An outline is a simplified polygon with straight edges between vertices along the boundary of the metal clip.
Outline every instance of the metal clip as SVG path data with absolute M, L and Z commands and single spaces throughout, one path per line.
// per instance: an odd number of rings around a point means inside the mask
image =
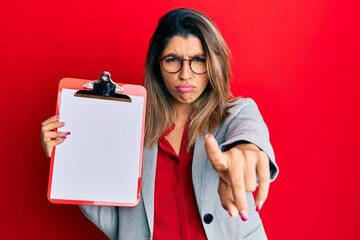
M 111 78 L 111 74 L 107 71 L 104 71 L 101 75 L 99 79 L 85 84 L 84 87 L 85 88 L 89 89 L 93 89 L 95 83 L 100 83 L 98 82 L 103 81 L 105 82 L 110 81 L 114 86 L 115 84 L 115 92 L 116 92 L 120 93 L 124 91 L 124 89 L 116 84 Z

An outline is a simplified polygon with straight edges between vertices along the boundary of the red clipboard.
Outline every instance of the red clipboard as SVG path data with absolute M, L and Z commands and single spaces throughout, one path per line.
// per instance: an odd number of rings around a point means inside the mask
M 53 149 L 51 160 L 48 187 L 48 200 L 53 203 L 67 204 L 121 206 L 136 206 L 140 198 L 142 163 L 146 100 L 146 91 L 143 86 L 137 85 L 116 83 L 111 80 L 110 73 L 104 71 L 98 80 L 93 81 L 89 80 L 72 78 L 64 78 L 59 82 L 56 114 L 60 116 L 60 121 L 65 122 L 65 126 L 58 130 L 63 132 L 67 131 L 72 132 L 64 142 Z

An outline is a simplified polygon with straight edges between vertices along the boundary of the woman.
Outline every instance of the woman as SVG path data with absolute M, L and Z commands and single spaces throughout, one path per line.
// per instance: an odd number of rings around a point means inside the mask
M 230 75 L 229 52 L 226 44 L 213 22 L 202 13 L 189 9 L 175 9 L 162 16 L 151 39 L 146 61 L 145 84 L 148 94 L 145 134 L 145 144 L 143 164 L 143 179 L 140 203 L 135 208 L 99 206 L 81 206 L 82 211 L 93 222 L 111 239 L 267 239 L 258 213 L 267 197 L 270 181 L 276 178 L 278 170 L 270 142 L 267 128 L 253 100 L 232 97 L 229 88 Z M 45 153 L 50 156 L 53 147 L 63 142 L 69 133 L 52 131 L 63 126 L 56 117 L 51 117 L 42 123 L 42 142 Z M 252 194 L 259 184 L 255 201 Z

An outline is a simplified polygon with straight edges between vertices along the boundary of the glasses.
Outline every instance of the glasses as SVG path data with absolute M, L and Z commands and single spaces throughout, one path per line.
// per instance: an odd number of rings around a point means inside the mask
M 203 74 L 207 72 L 206 62 L 206 58 L 204 57 L 194 57 L 189 59 L 185 59 L 177 56 L 171 55 L 167 56 L 165 56 L 161 58 L 160 59 L 160 63 L 164 71 L 165 71 L 171 74 L 174 74 L 178 72 L 182 69 L 184 61 L 188 61 L 191 70 L 196 74 Z

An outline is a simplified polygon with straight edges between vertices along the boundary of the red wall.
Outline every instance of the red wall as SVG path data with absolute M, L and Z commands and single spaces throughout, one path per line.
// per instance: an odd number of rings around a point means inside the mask
M 50 204 L 46 197 L 49 162 L 44 156 L 40 146 L 40 123 L 46 118 L 54 114 L 58 81 L 64 77 L 96 79 L 103 70 L 111 71 L 114 81 L 141 84 L 145 56 L 148 42 L 160 15 L 175 7 L 191 7 L 203 11 L 213 19 L 221 30 L 233 53 L 233 64 L 234 81 L 232 87 L 235 94 L 255 98 L 269 127 L 280 170 L 279 178 L 271 185 L 270 196 L 261 213 L 269 238 L 277 240 L 300 239 L 360 239 L 359 216 L 359 170 L 358 137 L 360 133 L 358 115 L 360 110 L 358 97 L 359 91 L 359 4 L 355 1 L 328 0 L 296 1 L 281 0 L 275 1 L 254 1 L 218 0 L 198 2 L 193 0 L 169 1 L 148 1 L 125 3 L 118 0 L 106 0 L 95 2 L 82 0 L 48 1 L 3 0 L 0 4 L 0 26 L 1 126 L 2 130 L 0 170 L 1 198 L 0 202 L 1 214 L 0 237 L 11 235 L 11 239 L 106 239 L 82 214 L 76 206 Z

